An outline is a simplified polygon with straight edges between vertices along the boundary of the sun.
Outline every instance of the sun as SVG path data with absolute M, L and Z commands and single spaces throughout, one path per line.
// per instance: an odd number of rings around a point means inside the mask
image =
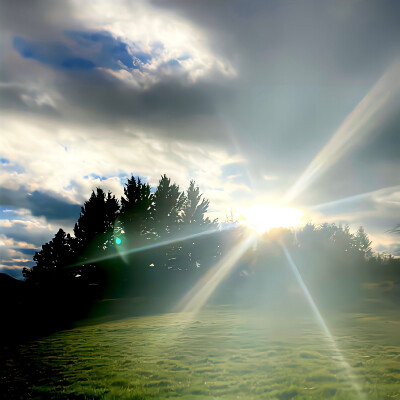
M 244 207 L 240 209 L 240 220 L 243 224 L 261 234 L 266 232 L 273 228 L 283 227 L 284 228 L 297 227 L 300 223 L 304 212 L 294 208 L 277 206 L 261 205 L 252 205 L 254 206 Z

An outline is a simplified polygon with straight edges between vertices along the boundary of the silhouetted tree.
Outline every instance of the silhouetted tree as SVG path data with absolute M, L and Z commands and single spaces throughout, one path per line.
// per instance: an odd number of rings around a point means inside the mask
M 216 225 L 217 221 L 216 219 L 212 221 L 204 215 L 207 213 L 209 206 L 209 200 L 202 198 L 199 187 L 196 185 L 194 180 L 191 180 L 188 189 L 184 195 L 184 199 L 182 209 L 182 214 L 181 218 L 183 224 L 189 225 L 193 227 L 196 226 L 208 227 L 211 225 Z
M 95 259 L 114 251 L 114 235 L 113 226 L 119 211 L 119 204 L 117 199 L 109 191 L 107 195 L 101 188 L 97 188 L 91 195 L 88 201 L 87 200 L 81 208 L 80 216 L 74 227 L 74 250 L 77 258 L 77 262 L 84 264 L 83 268 L 76 269 L 83 279 L 89 280 L 93 279 L 97 280 L 96 265 L 90 263 L 90 259 Z
M 209 205 L 209 200 L 202 198 L 199 187 L 195 185 L 195 180 L 191 180 L 188 188 L 185 194 L 182 208 L 181 221 L 182 227 L 181 231 L 186 235 L 194 235 L 209 230 L 215 230 L 217 227 L 217 219 L 211 221 L 206 215 Z M 182 255 L 182 267 L 194 268 L 200 265 L 200 260 L 209 257 L 211 253 L 215 253 L 217 248 L 217 244 L 214 237 L 214 243 L 210 242 L 209 238 L 202 236 L 191 238 L 183 242 Z
M 130 247 L 135 246 L 141 242 L 140 236 L 147 236 L 149 228 L 150 211 L 153 201 L 153 196 L 150 187 L 148 183 L 143 183 L 139 177 L 137 181 L 133 175 L 128 181 L 124 188 L 124 195 L 121 199 L 121 211 L 119 219 Z
M 108 248 L 112 242 L 113 226 L 119 211 L 119 207 L 118 200 L 109 191 L 107 195 L 101 188 L 97 188 L 96 191 L 93 191 L 88 201 L 87 200 L 81 208 L 80 216 L 74 227 L 75 243 L 76 251 L 85 253 L 89 251 L 100 253 Z
M 171 184 L 171 180 L 164 174 L 160 180 L 153 197 L 153 202 L 150 211 L 150 233 L 153 240 L 162 241 L 170 240 L 177 237 L 180 228 L 182 209 L 185 198 L 183 194 L 175 183 Z M 176 261 L 179 257 L 181 246 L 177 243 L 172 243 L 158 248 L 154 253 L 154 262 L 151 264 L 172 268 L 176 266 Z
M 177 232 L 179 228 L 179 224 L 182 220 L 181 213 L 185 198 L 182 192 L 180 192 L 179 187 L 176 183 L 171 184 L 171 180 L 165 175 L 163 175 L 160 180 L 156 190 L 154 194 L 152 206 L 150 211 L 151 227 L 151 231 L 156 238 L 163 239 L 167 239 Z
M 149 242 L 150 220 L 150 211 L 153 201 L 153 197 L 149 184 L 144 182 L 139 178 L 132 176 L 128 180 L 124 188 L 124 195 L 121 199 L 121 211 L 115 229 L 116 233 L 120 239 L 118 247 L 124 263 L 114 263 L 113 270 L 114 287 L 116 287 L 120 293 L 137 292 L 143 282 L 143 276 L 146 272 L 145 269 L 151 262 L 148 261 L 148 255 L 145 251 L 129 252 L 134 249 L 140 248 Z
M 59 230 L 51 241 L 43 245 L 41 250 L 35 253 L 33 260 L 37 263 L 33 268 L 23 268 L 23 275 L 28 283 L 32 283 L 36 285 L 44 285 L 48 284 L 55 285 L 59 284 L 60 280 L 67 279 L 67 272 L 64 268 L 72 262 L 74 256 L 73 251 L 73 240 L 70 235 L 65 233 L 61 228 Z

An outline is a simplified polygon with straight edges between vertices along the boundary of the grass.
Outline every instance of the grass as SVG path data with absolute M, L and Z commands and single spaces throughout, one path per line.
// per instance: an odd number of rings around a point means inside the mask
M 271 311 L 251 311 L 228 307 L 213 307 L 205 310 L 189 319 L 177 314 L 169 314 L 131 318 L 81 327 L 57 333 L 4 352 L 0 361 L 1 382 L 0 398 L 9 399 L 137 399 L 168 398 L 191 399 L 211 398 L 217 399 L 354 399 L 359 397 L 349 378 L 349 372 L 331 346 L 313 317 L 296 315 L 285 316 Z M 364 314 L 335 315 L 327 320 L 337 344 L 350 367 L 353 376 L 360 384 L 365 399 L 400 399 L 400 329 L 399 314 L 387 313 L 378 315 Z

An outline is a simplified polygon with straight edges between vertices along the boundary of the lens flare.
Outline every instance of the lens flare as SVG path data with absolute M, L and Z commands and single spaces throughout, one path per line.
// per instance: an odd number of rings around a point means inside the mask
M 399 104 L 395 97 L 400 95 L 400 62 L 397 62 L 385 73 L 343 122 L 328 142 L 315 157 L 300 177 L 290 189 L 283 200 L 283 204 L 287 204 L 292 201 L 307 188 L 324 172 L 353 147 L 368 135 L 375 131 L 377 126 L 381 123 L 389 111 L 393 111 L 393 104 Z
M 235 228 L 234 224 L 230 225 L 225 225 L 225 226 L 193 234 L 183 236 L 175 237 L 171 239 L 153 243 L 139 247 L 133 248 L 127 250 L 123 250 L 116 253 L 109 254 L 99 257 L 93 258 L 67 266 L 66 268 L 70 268 L 79 266 L 86 265 L 111 259 L 120 257 L 126 255 L 148 250 L 164 246 L 182 241 L 193 239 L 206 235 L 209 235 L 217 232 L 221 230 L 227 230 Z M 121 238 L 116 238 L 116 245 L 122 243 Z M 117 244 L 117 239 L 121 242 Z
M 333 337 L 323 318 L 310 293 L 306 285 L 301 276 L 299 271 L 290 254 L 284 246 L 283 249 L 284 253 L 294 274 L 310 305 L 316 317 L 319 324 L 324 332 L 336 359 L 346 372 L 346 376 L 350 382 L 352 386 L 357 393 L 358 399 L 365 399 L 365 396 L 362 392 L 361 386 L 358 382 L 351 367 L 348 363 L 344 358 Z
M 241 222 L 248 227 L 261 234 L 268 231 L 273 228 L 277 228 L 281 227 L 284 228 L 297 227 L 300 223 L 303 215 L 302 211 L 294 208 L 262 205 L 256 205 L 254 206 L 247 207 L 240 209 Z
M 339 199 L 329 202 L 318 204 L 314 206 L 310 207 L 310 210 L 315 210 L 317 211 L 323 209 L 335 207 L 341 205 L 345 203 L 349 203 L 354 202 L 367 198 L 380 196 L 391 195 L 392 193 L 400 190 L 400 185 L 391 186 L 372 191 L 358 194 Z
M 229 252 L 212 268 L 208 271 L 184 297 L 176 307 L 184 312 L 190 312 L 195 313 L 199 311 L 210 297 L 221 282 L 232 270 L 236 264 L 243 255 L 251 246 L 255 240 L 255 235 L 249 235 L 244 238 L 236 247 Z

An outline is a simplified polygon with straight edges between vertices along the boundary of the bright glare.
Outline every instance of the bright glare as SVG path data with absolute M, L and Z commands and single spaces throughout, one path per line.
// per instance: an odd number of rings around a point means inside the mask
M 255 205 L 253 206 L 245 207 L 240 210 L 241 218 L 241 222 L 250 228 L 261 234 L 268 231 L 273 228 L 283 227 L 284 228 L 295 227 L 299 225 L 303 214 L 300 210 L 293 208 L 287 207 L 260 205 Z

